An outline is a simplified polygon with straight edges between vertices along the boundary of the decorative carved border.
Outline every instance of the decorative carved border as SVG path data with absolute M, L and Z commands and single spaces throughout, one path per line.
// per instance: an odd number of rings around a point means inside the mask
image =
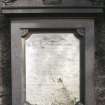
M 8 4 L 13 2 L 17 0 L 2 0 L 3 5 L 8 5 Z
M 81 37 L 83 37 L 85 34 L 85 28 L 79 27 L 81 28 L 76 28 L 76 30 L 74 32 L 75 34 Z M 29 30 L 30 29 L 24 29 L 26 28 L 22 29 L 21 30 L 21 37 L 24 37 L 22 38 L 29 36 L 30 35 Z
M 83 90 L 81 87 L 81 91 L 84 97 L 82 97 L 81 102 L 82 100 L 84 101 L 83 104 L 86 102 L 87 105 L 95 105 L 94 87 L 94 85 L 92 79 L 93 79 L 92 76 L 94 69 L 94 20 L 90 19 L 66 19 L 68 20 L 64 19 L 64 21 L 62 18 L 58 20 L 59 19 L 47 19 L 49 20 L 43 19 L 35 19 L 35 18 L 29 21 L 23 20 L 14 20 L 11 24 L 11 51 L 12 55 L 11 59 L 12 69 L 12 104 L 15 105 L 23 105 L 24 103 L 24 83 L 23 85 L 24 79 L 24 73 L 23 75 L 24 67 L 24 58 L 22 50 L 23 50 L 24 45 L 21 45 L 25 43 L 20 43 L 22 39 L 21 37 L 28 34 L 27 33 L 27 29 L 33 28 L 31 29 L 39 29 L 52 28 L 56 29 L 60 28 L 65 29 L 76 29 L 80 28 L 79 33 L 82 27 L 82 30 L 84 27 L 86 33 L 82 41 L 83 48 L 80 49 L 83 50 L 83 58 L 81 58 L 81 60 L 83 59 L 83 65 L 81 62 L 81 66 L 84 68 L 80 69 L 84 71 L 86 75 L 85 79 L 82 78 L 84 77 L 80 78 L 85 81 L 85 87 Z M 22 32 L 21 30 L 23 29 L 24 31 Z M 78 102 L 77 105 L 80 105 Z M 31 30 L 29 30 L 30 33 Z M 15 46 L 18 45 L 18 47 Z M 86 90 L 85 91 L 85 92 L 82 91 Z M 26 30 L 24 30 L 25 28 Z M 14 34 L 15 32 L 15 36 Z M 85 50 L 84 48 L 85 46 Z M 19 89 L 19 93 L 18 91 Z M 36 25 L 37 24 L 39 25 Z M 61 26 L 62 25 L 64 26 Z
M 80 36 L 84 36 L 85 34 L 85 28 L 84 28 L 80 27 L 82 28 L 77 28 L 76 32 L 77 30 L 77 32 Z
M 25 40 L 26 40 L 31 36 L 33 32 L 35 32 L 34 29 L 36 28 L 32 28 L 33 30 L 33 31 L 29 31 L 32 29 L 30 28 L 20 28 L 21 30 L 20 29 L 22 41 L 22 45 L 25 46 Z M 69 29 L 70 32 L 72 32 L 73 32 L 75 37 L 77 37 L 80 41 L 82 40 L 78 38 L 80 38 L 85 36 L 85 28 L 83 27 L 80 27 L 72 29 L 71 30 Z M 83 102 L 79 101 L 78 102 L 77 101 L 75 105 L 84 105 Z M 33 105 L 31 103 L 25 100 L 24 104 L 27 105 Z M 25 53 L 24 48 L 23 46 L 23 57 L 24 55 Z M 59 30 L 61 30 L 62 33 L 62 29 L 59 29 L 58 30 L 59 33 Z M 41 33 L 43 33 L 42 31 Z M 36 103 L 35 105 L 37 105 Z M 45 30 L 46 30 L 46 29 L 45 28 Z M 49 30 L 49 29 L 48 28 L 48 30 Z M 40 33 L 40 30 L 39 31 Z M 53 31 L 54 33 L 54 30 Z M 81 45 L 81 47 L 82 47 L 82 46 Z M 24 59 L 25 58 L 23 58 L 23 59 Z M 24 60 L 24 62 L 25 62 L 25 61 Z M 23 64 L 23 66 L 24 66 L 24 65 Z
M 62 0 L 42 0 L 44 4 L 50 5 L 51 4 L 61 4 L 62 2 Z M 98 5 L 100 6 L 101 4 L 103 6 L 105 4 L 105 0 L 88 0 L 86 1 L 91 1 L 93 5 L 99 6 Z M 2 0 L 3 5 L 5 6 L 14 2 L 18 0 Z
M 21 37 L 23 37 L 23 38 L 27 36 L 29 34 L 29 30 L 27 29 L 21 29 Z

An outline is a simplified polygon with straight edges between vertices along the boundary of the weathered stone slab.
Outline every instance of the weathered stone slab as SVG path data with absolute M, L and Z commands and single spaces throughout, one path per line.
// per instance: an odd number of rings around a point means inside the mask
M 80 42 L 78 38 L 72 33 L 44 33 L 42 34 L 33 34 L 27 39 L 25 44 L 26 44 L 25 50 L 26 56 L 26 101 L 32 105 L 75 105 L 76 102 L 80 101 Z

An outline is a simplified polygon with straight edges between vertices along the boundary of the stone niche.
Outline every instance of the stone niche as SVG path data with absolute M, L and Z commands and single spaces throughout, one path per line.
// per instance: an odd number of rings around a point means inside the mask
M 11 81 L 12 85 L 12 105 L 96 105 L 95 96 L 95 90 L 93 74 L 94 74 L 95 54 L 95 48 L 94 44 L 95 38 L 95 27 L 94 27 L 97 16 L 101 16 L 104 12 L 104 0 L 2 0 L 2 12 L 8 19 L 8 15 L 9 16 L 11 28 L 11 64 L 12 68 L 11 73 L 12 77 Z

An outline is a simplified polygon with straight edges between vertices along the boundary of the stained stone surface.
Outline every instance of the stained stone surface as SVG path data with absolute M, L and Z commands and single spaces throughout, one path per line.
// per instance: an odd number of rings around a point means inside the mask
M 32 34 L 25 42 L 25 46 L 26 70 L 26 103 L 29 105 L 74 105 L 76 101 L 79 101 L 80 99 L 80 74 L 80 42 L 78 38 L 72 33 L 44 33 L 42 34 Z
M 11 56 L 11 49 L 10 45 L 11 47 L 10 41 L 11 37 L 10 36 L 10 31 L 9 22 L 7 18 L 4 17 L 6 16 L 3 16 L 1 12 L 2 0 L 0 0 L 0 105 L 11 105 L 11 58 L 10 60 Z
M 10 58 L 11 58 L 10 54 L 11 56 L 10 52 L 11 48 L 10 50 L 11 43 L 10 45 L 10 34 L 9 29 L 10 29 L 9 27 L 8 20 L 0 14 L 0 105 L 11 105 L 11 62 L 10 64 L 11 60 Z
M 11 48 L 10 41 L 10 32 L 7 31 L 10 30 L 10 27 L 8 23 L 10 20 L 5 19 L 5 18 L 1 12 L 2 0 L 0 0 L 0 88 L 0 93 L 2 93 L 2 95 L 0 95 L 0 104 L 3 105 L 12 105 L 11 102 L 11 78 L 10 80 L 11 74 L 11 64 L 10 59 L 11 55 L 10 52 Z M 98 19 L 95 21 L 95 43 L 96 41 L 95 48 L 96 51 L 95 56 L 96 56 L 95 58 L 96 66 L 93 78 L 94 78 L 94 83 L 95 89 L 96 105 L 105 105 L 105 16 L 101 16 L 96 18 Z M 21 1 L 23 4 L 25 0 L 18 0 Z M 21 4 L 20 2 L 20 4 L 18 3 L 20 6 Z M 31 2 L 28 0 L 27 0 L 27 1 Z M 36 0 L 32 0 L 34 1 Z M 9 91 L 6 91 L 7 90 Z
M 105 105 L 105 18 L 103 17 L 99 17 L 101 18 L 97 18 L 96 23 L 96 40 L 95 38 L 96 44 L 96 51 L 95 56 L 96 60 L 95 58 L 96 62 L 95 75 L 94 79 L 95 77 L 95 91 L 96 89 L 95 93 L 96 91 L 95 97 L 96 95 L 96 105 Z

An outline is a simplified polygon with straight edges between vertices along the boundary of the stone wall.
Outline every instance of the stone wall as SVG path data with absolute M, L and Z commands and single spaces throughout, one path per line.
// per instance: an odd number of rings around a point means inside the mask
M 96 56 L 96 63 L 95 76 L 95 80 L 96 94 L 96 101 L 97 105 L 105 105 L 105 21 L 104 17 L 105 19 L 104 15 L 103 18 L 99 17 L 96 21 L 95 27 L 96 29 L 96 36 L 95 34 L 96 39 L 95 40 L 96 44 L 95 48 L 96 46 L 95 58 Z
M 11 56 L 10 49 L 11 51 L 10 46 L 11 48 L 10 41 L 10 27 L 9 20 L 0 14 L 0 105 L 11 105 L 11 63 L 10 58 L 11 58 L 10 54 Z M 104 16 L 100 17 L 96 19 L 95 29 L 96 27 L 95 33 L 96 31 L 95 40 L 96 43 L 95 44 L 96 49 L 95 54 L 95 61 L 96 63 L 95 68 L 96 66 L 95 71 L 95 76 L 94 74 L 95 82 L 95 88 L 96 104 L 99 105 L 105 105 L 105 21 Z M 1 5 L 1 0 L 0 1 L 0 7 Z
M 0 12 L 0 105 L 11 105 L 11 81 L 10 83 L 11 79 L 11 64 L 10 57 L 11 59 L 10 53 L 10 49 L 11 51 L 10 46 L 11 48 L 10 41 L 10 30 L 9 23 L 8 19 L 6 19 Z M 1 0 L 0 1 L 0 8 L 1 6 Z

